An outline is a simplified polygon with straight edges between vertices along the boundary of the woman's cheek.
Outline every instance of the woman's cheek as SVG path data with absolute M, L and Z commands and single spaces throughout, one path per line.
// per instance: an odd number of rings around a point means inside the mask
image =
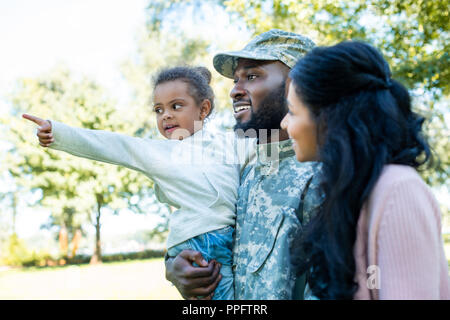
M 296 141 L 297 140 L 293 140 L 292 145 L 294 151 L 296 155 L 297 160 L 301 160 L 300 150 Z

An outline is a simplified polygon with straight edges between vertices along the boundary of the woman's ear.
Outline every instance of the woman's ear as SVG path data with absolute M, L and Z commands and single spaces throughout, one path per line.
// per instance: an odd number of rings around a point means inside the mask
M 204 99 L 201 105 L 200 115 L 200 119 L 203 121 L 209 114 L 211 111 L 211 101 L 208 99 Z

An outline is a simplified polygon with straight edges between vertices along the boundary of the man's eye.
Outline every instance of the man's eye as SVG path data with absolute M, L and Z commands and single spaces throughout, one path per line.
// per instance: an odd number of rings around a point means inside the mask
M 253 74 L 249 74 L 247 77 L 248 80 L 252 80 L 256 78 L 257 76 Z

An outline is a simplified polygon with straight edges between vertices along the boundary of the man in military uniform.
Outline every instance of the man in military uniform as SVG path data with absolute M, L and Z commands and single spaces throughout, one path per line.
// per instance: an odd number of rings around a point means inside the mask
M 246 45 L 243 50 L 218 54 L 214 58 L 214 66 L 217 71 L 226 77 L 233 79 L 235 84 L 230 94 L 233 101 L 236 121 L 235 131 L 246 134 L 250 131 L 255 134 L 258 140 L 256 161 L 246 167 L 242 174 L 238 193 L 235 241 L 233 255 L 233 267 L 235 275 L 235 299 L 301 299 L 304 286 L 304 277 L 298 277 L 291 263 L 291 257 L 296 245 L 294 241 L 301 230 L 302 220 L 306 221 L 319 205 L 320 199 L 316 191 L 317 184 L 314 178 L 319 165 L 315 163 L 300 163 L 296 159 L 292 144 L 285 131 L 280 129 L 280 123 L 287 111 L 285 96 L 286 81 L 289 71 L 302 56 L 315 45 L 307 38 L 297 34 L 278 30 L 272 30 L 258 36 Z M 166 276 L 178 289 L 184 298 L 193 298 L 197 296 L 211 297 L 220 277 L 218 264 L 213 261 L 206 263 L 198 252 L 187 250 L 175 257 L 166 259 Z M 192 265 L 193 261 L 203 268 L 197 268 Z

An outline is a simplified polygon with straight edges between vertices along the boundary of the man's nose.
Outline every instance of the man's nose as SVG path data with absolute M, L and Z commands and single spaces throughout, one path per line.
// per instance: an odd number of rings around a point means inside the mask
M 239 82 L 236 82 L 230 93 L 230 97 L 234 100 L 239 100 L 246 95 L 246 92 L 244 87 L 241 82 L 242 81 L 237 81 Z

